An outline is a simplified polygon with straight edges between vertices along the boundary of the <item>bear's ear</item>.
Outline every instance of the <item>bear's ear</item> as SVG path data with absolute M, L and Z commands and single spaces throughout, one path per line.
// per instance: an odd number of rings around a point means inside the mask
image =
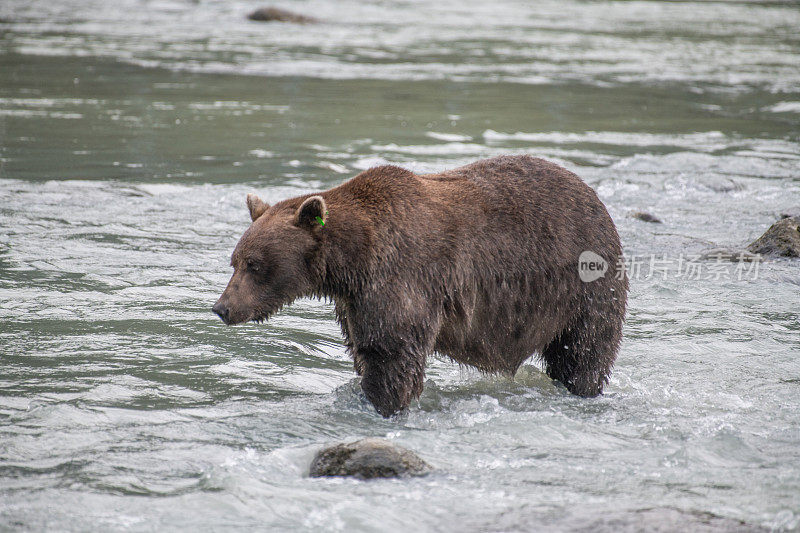
M 306 199 L 298 209 L 294 221 L 296 226 L 305 227 L 324 226 L 327 215 L 327 210 L 325 200 L 320 196 L 313 196 Z
M 248 193 L 246 202 L 250 213 L 251 219 L 253 221 L 260 217 L 263 213 L 269 209 L 269 205 L 264 202 L 255 195 L 256 194 Z

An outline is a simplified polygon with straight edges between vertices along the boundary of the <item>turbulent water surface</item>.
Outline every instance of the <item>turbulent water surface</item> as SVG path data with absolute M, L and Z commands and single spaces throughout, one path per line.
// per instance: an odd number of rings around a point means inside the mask
M 743 266 L 695 260 L 709 247 L 743 247 L 784 213 L 800 213 L 800 8 L 788 2 L 381 1 L 286 1 L 283 6 L 324 20 L 317 26 L 247 22 L 253 1 L 3 1 L 0 12 L 0 530 L 216 530 L 246 526 L 267 530 L 480 531 L 674 529 L 798 529 L 800 520 L 800 263 L 788 259 Z M 531 154 L 556 161 L 583 177 L 599 194 L 619 227 L 631 276 L 629 315 L 616 369 L 603 397 L 580 400 L 551 382 L 534 358 L 514 379 L 486 376 L 442 359 L 430 360 L 424 394 L 405 415 L 385 421 L 363 400 L 329 303 L 302 299 L 265 324 L 225 327 L 209 310 L 230 276 L 229 255 L 248 221 L 243 197 L 252 190 L 270 202 L 333 186 L 364 169 L 389 161 L 417 171 L 440 170 L 501 153 Z M 376 435 L 412 448 L 437 469 L 424 479 L 371 482 L 307 477 L 309 459 L 324 444 Z M 644 210 L 664 221 L 653 225 L 630 216 Z

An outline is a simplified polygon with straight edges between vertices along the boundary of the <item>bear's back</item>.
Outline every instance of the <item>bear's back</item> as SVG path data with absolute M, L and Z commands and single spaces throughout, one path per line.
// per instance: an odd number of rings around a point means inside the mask
M 483 241 L 489 250 L 499 254 L 510 253 L 520 258 L 527 257 L 534 261 L 547 256 L 551 261 L 572 263 L 581 251 L 594 248 L 611 255 L 619 254 L 618 239 L 613 223 L 604 206 L 593 190 L 577 176 L 564 168 L 545 160 L 524 155 L 520 156 L 501 156 L 480 161 L 438 174 L 419 176 L 430 185 L 429 190 L 434 196 L 438 194 L 444 203 L 458 204 L 465 226 L 483 235 Z
M 433 260 L 438 256 L 467 255 L 488 260 L 515 261 L 524 265 L 542 261 L 564 265 L 576 262 L 578 254 L 588 249 L 609 257 L 620 253 L 618 237 L 611 218 L 593 190 L 573 173 L 553 163 L 526 155 L 495 157 L 439 173 L 418 175 L 396 166 L 380 166 L 363 172 L 338 188 L 344 195 L 354 200 L 370 219 L 375 231 L 384 231 L 399 240 L 414 240 L 416 253 Z

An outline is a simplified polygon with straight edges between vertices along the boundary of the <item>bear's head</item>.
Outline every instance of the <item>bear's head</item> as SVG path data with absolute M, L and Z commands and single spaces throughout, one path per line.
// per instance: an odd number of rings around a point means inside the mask
M 226 324 L 231 325 L 251 321 L 262 321 L 299 297 L 313 294 L 319 289 L 325 269 L 324 258 L 321 251 L 321 242 L 327 213 L 325 201 L 322 196 L 301 197 L 279 203 L 271 207 L 250 193 L 247 198 L 252 223 L 240 239 L 231 257 L 231 262 L 234 272 L 226 288 L 212 309 Z

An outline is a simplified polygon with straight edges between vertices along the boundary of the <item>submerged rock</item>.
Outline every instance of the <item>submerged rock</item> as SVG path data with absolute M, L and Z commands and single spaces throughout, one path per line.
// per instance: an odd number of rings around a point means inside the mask
M 667 508 L 653 508 L 624 513 L 616 513 L 612 512 L 608 515 L 591 522 L 578 525 L 571 531 L 601 533 L 605 532 L 612 533 L 631 533 L 645 531 L 657 533 L 663 533 L 681 531 L 689 531 L 698 533 L 735 532 L 766 532 L 767 530 L 754 524 L 749 524 L 740 520 L 720 516 L 708 512 Z
M 656 223 L 660 224 L 662 221 L 650 213 L 638 211 L 637 212 L 633 212 L 630 216 L 639 220 L 646 222 L 652 223 Z
M 752 262 L 761 260 L 761 256 L 743 249 L 723 248 L 714 248 L 704 252 L 700 256 L 700 260 L 708 260 L 722 262 L 722 261 L 741 262 Z
M 369 438 L 350 443 L 337 445 L 324 449 L 317 453 L 311 464 L 310 473 L 311 477 L 336 476 L 351 476 L 359 479 L 390 478 L 425 475 L 430 471 L 431 467 L 413 452 L 383 439 Z
M 283 9 L 272 7 L 267 7 L 265 8 L 261 8 L 249 14 L 247 18 L 254 21 L 268 21 L 289 22 L 305 24 L 319 22 L 315 18 L 302 15 Z
M 586 506 L 570 509 L 565 513 L 548 513 L 543 506 L 532 505 L 522 507 L 474 524 L 475 531 L 530 531 L 584 533 L 732 533 L 767 533 L 768 529 L 755 524 L 705 511 L 671 507 L 629 508 L 623 503 L 610 507 L 603 507 L 586 503 Z
M 745 189 L 744 185 L 731 179 L 721 178 L 723 179 L 706 179 L 701 181 L 702 185 L 715 192 L 722 193 L 741 191 Z
M 767 256 L 780 257 L 800 257 L 800 217 L 796 216 L 787 216 L 776 222 L 760 237 L 746 248 L 751 252 Z

